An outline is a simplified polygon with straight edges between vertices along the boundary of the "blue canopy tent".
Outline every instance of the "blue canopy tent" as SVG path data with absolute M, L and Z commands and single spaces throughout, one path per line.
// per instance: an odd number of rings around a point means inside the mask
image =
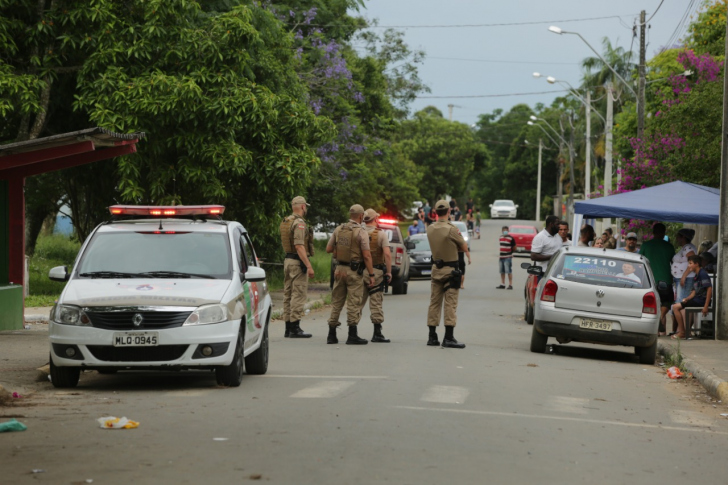
M 575 216 L 574 227 L 580 227 L 582 218 L 612 218 L 635 219 L 668 222 L 678 222 L 711 225 L 719 225 L 720 199 L 720 193 L 718 189 L 680 181 L 670 183 L 638 190 L 575 203 Z

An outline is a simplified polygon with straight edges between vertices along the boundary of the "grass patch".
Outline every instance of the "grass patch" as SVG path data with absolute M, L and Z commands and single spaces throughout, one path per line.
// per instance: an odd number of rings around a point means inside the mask
M 679 368 L 683 373 L 687 374 L 687 370 L 684 365 L 684 357 L 681 352 L 680 345 L 680 339 L 676 339 L 677 348 L 676 346 L 673 353 L 669 353 L 664 356 L 666 367 L 670 367 L 674 366 Z
M 327 241 L 322 240 L 315 240 L 314 245 L 315 255 L 310 259 L 314 270 L 315 276 L 311 282 L 318 283 L 327 283 L 330 281 L 331 261 L 331 254 L 325 252 Z M 264 264 L 264 269 L 266 269 L 268 286 L 271 291 L 282 290 L 284 281 L 282 261 L 271 264 Z
M 38 240 L 35 253 L 29 260 L 29 296 L 25 298 L 25 305 L 29 307 L 52 306 L 64 288 L 66 283 L 51 281 L 48 277 L 48 273 L 51 268 L 58 266 L 68 266 L 70 271 L 80 248 L 81 244 L 61 235 L 41 236 Z

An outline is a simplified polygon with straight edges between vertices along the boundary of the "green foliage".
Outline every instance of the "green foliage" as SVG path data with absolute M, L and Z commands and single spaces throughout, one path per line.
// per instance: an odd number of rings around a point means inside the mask
M 50 306 L 63 290 L 65 283 L 52 281 L 47 277 L 50 269 L 57 266 L 67 266 L 72 268 L 81 244 L 62 236 L 55 235 L 53 236 L 39 236 L 35 252 L 29 261 L 29 295 L 25 301 L 26 306 Z
M 696 20 L 689 25 L 688 30 L 689 35 L 687 41 L 687 47 L 691 48 L 698 54 L 708 53 L 714 56 L 725 56 L 726 12 L 728 6 L 728 1 L 724 0 L 706 0 L 703 7 Z

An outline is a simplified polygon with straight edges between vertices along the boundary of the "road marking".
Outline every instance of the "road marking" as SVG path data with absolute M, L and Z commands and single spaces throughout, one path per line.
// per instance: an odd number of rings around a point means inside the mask
M 707 418 L 699 413 L 681 410 L 671 410 L 670 415 L 671 419 L 674 423 L 688 425 L 703 427 L 710 427 L 713 423 Z
M 389 376 L 347 376 L 325 375 L 275 375 L 265 374 L 267 375 L 256 376 L 254 377 L 271 378 L 302 378 L 306 379 L 310 378 L 319 379 L 387 379 Z
M 420 411 L 428 411 L 477 415 L 520 418 L 577 422 L 584 423 L 651 429 L 677 431 L 697 432 L 704 433 L 722 435 L 728 435 L 728 432 L 714 430 L 702 428 L 694 428 L 657 425 L 642 423 L 635 423 L 590 419 L 571 417 L 537 415 L 501 412 L 489 411 L 481 411 L 467 410 L 452 408 L 435 408 L 404 406 L 392 406 L 397 409 Z
M 568 397 L 564 396 L 550 396 L 545 405 L 546 409 L 553 411 L 575 414 L 586 414 L 589 412 L 585 408 L 589 403 L 589 399 Z
M 468 396 L 470 392 L 467 388 L 455 386 L 448 386 L 434 385 L 425 392 L 420 399 L 421 401 L 439 403 L 462 404 Z
M 332 398 L 343 392 L 354 384 L 356 382 L 350 381 L 323 381 L 312 386 L 303 389 L 291 395 L 292 398 Z

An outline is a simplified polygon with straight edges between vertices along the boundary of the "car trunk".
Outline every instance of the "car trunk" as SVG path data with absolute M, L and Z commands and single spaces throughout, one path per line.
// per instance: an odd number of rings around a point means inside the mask
M 528 236 L 521 234 L 519 234 L 515 233 L 517 234 L 511 234 L 515 240 L 517 246 L 524 247 L 528 246 L 531 242 L 533 237 L 533 235 L 528 235 Z
M 601 313 L 641 318 L 643 304 L 642 297 L 650 290 L 635 288 L 619 288 L 607 286 L 594 285 L 562 279 L 552 279 L 559 285 L 555 300 L 555 307 L 561 309 L 575 310 L 585 312 Z

